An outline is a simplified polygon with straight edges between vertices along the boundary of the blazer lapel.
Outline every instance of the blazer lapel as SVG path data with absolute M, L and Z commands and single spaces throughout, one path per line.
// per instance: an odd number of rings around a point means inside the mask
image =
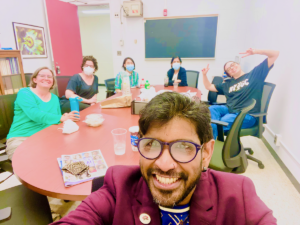
M 143 224 L 140 220 L 140 215 L 144 213 L 150 216 L 151 221 L 149 224 L 157 225 L 161 224 L 161 222 L 160 211 L 158 205 L 154 203 L 153 198 L 149 189 L 146 183 L 142 177 L 141 178 L 137 186 L 136 194 L 135 198 L 132 199 L 132 208 L 136 225 L 143 225 Z
M 217 211 L 216 207 L 214 203 L 214 199 L 211 199 L 211 197 L 217 197 L 215 196 L 211 196 L 210 194 L 212 187 L 210 185 L 208 177 L 208 171 L 204 172 L 202 172 L 200 181 L 199 182 L 191 199 L 190 210 L 190 223 L 191 225 L 198 224 L 215 224 L 216 217 L 217 213 Z

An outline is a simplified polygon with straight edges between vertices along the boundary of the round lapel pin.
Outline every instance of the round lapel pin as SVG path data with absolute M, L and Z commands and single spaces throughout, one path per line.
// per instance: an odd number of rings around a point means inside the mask
M 142 213 L 139 217 L 140 221 L 144 224 L 149 224 L 151 221 L 151 219 L 149 215 L 145 213 Z

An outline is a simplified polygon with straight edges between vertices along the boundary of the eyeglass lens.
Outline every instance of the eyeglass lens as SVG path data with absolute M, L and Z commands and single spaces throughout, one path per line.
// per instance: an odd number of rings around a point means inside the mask
M 41 78 L 43 78 L 48 77 L 46 78 L 50 79 L 54 77 L 52 75 L 38 74 Z
M 172 156 L 176 161 L 183 162 L 187 162 L 192 160 L 195 156 L 197 152 L 196 147 L 195 145 L 189 142 L 185 141 L 177 141 L 179 142 L 174 142 L 170 144 L 170 152 Z M 143 156 L 149 159 L 153 159 L 157 158 L 160 154 L 163 148 L 162 144 L 158 141 L 154 139 L 142 139 L 139 143 L 138 147 L 140 151 Z

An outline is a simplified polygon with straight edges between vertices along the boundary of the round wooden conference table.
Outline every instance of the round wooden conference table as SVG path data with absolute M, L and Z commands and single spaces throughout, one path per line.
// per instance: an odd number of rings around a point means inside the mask
M 24 141 L 16 150 L 13 157 L 13 166 L 14 172 L 23 185 L 34 191 L 47 196 L 67 200 L 83 201 L 91 192 L 91 187 L 92 181 L 85 182 L 71 187 L 65 187 L 63 181 L 62 175 L 58 165 L 57 159 L 63 155 L 73 154 L 100 149 L 108 166 L 119 165 L 139 165 L 139 153 L 131 150 L 129 127 L 138 125 L 139 115 L 132 115 L 130 106 L 126 108 L 106 109 L 100 109 L 100 103 L 98 103 L 80 112 L 81 121 L 77 122 L 79 126 L 79 130 L 71 134 L 62 134 L 62 130 L 57 129 L 62 128 L 64 124 L 53 125 L 33 135 Z M 126 150 L 125 154 L 119 156 L 114 154 L 113 138 L 111 132 L 114 128 L 124 128 L 128 130 L 127 135 Z M 101 126 L 97 127 L 89 127 L 83 121 L 87 115 L 93 113 L 101 113 L 105 120 Z M 201 99 L 201 94 L 200 90 L 190 87 L 179 87 L 175 90 L 172 86 L 166 88 L 162 85 L 155 86 L 156 92 L 163 89 L 186 93 L 189 89 L 192 92 L 197 92 L 197 96 Z M 140 94 L 140 89 L 131 89 L 133 99 Z M 117 94 L 110 98 L 113 98 L 121 95 Z

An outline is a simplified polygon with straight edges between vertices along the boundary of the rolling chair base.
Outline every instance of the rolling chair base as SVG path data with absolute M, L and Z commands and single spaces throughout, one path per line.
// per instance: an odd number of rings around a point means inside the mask
M 247 156 L 247 159 L 251 160 L 258 163 L 258 167 L 261 169 L 264 169 L 264 167 L 263 163 L 259 160 L 249 155 L 245 155 Z
M 247 152 L 251 155 L 255 154 L 254 153 L 254 151 L 250 148 L 244 148 L 245 151 L 249 151 Z

